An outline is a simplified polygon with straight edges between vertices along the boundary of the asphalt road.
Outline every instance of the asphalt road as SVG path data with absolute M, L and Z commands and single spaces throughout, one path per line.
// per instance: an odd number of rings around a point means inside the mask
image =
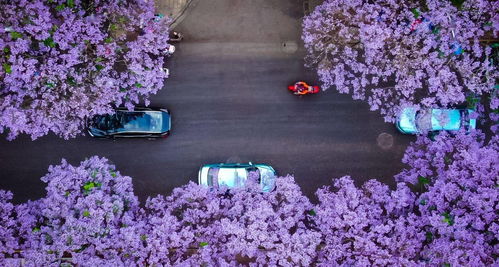
M 135 190 L 141 200 L 157 194 L 168 194 L 175 187 L 197 180 L 197 171 L 202 164 L 224 162 L 251 162 L 271 164 L 281 175 L 293 174 L 305 193 L 312 197 L 315 190 L 324 185 L 330 185 L 332 178 L 350 175 L 360 183 L 370 178 L 376 178 L 393 186 L 393 175 L 403 167 L 400 161 L 407 144 L 414 138 L 399 134 L 393 125 L 385 123 L 378 112 L 370 112 L 367 104 L 352 100 L 349 95 L 341 95 L 331 90 L 313 96 L 297 97 L 287 92 L 286 86 L 299 78 L 313 83 L 317 80 L 313 72 L 302 67 L 304 52 L 300 40 L 300 18 L 302 14 L 302 1 L 296 0 L 212 0 L 200 1 L 194 5 L 177 29 L 185 34 L 185 38 L 168 64 L 171 72 L 164 89 L 151 98 L 152 106 L 168 107 L 172 112 L 173 124 L 171 137 L 160 140 L 99 140 L 84 136 L 66 142 L 52 135 L 32 141 L 24 135 L 11 142 L 0 136 L 0 189 L 13 190 L 16 202 L 39 198 L 45 194 L 44 185 L 39 178 L 45 174 L 49 165 L 60 163 L 61 157 L 76 165 L 86 157 L 97 155 L 109 158 L 122 174 L 132 176 Z M 377 142 L 380 135 L 388 141 L 383 149 Z

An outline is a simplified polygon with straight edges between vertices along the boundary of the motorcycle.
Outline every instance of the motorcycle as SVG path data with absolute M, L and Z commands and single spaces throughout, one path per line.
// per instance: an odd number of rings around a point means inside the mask
M 181 32 L 171 31 L 169 34 L 169 41 L 172 42 L 179 42 L 183 40 L 183 34 L 179 33 Z
M 318 86 L 312 86 L 302 81 L 298 81 L 293 85 L 288 86 L 288 90 L 292 92 L 296 95 L 300 95 L 315 94 L 319 92 L 320 91 L 320 87 Z

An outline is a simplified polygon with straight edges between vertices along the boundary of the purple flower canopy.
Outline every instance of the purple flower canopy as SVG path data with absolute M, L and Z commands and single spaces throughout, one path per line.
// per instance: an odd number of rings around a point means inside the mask
M 92 157 L 75 167 L 63 160 L 60 165 L 50 167 L 48 174 L 41 179 L 47 184 L 45 198 L 14 206 L 10 201 L 12 193 L 0 191 L 0 255 L 7 262 L 20 257 L 33 266 L 64 262 L 62 258 L 71 258 L 71 262 L 81 265 L 214 265 L 233 265 L 245 263 L 298 266 L 316 264 L 327 266 L 350 265 L 393 265 L 397 266 L 418 265 L 493 265 L 497 251 L 498 216 L 497 209 L 499 202 L 497 191 L 499 172 L 499 145 L 497 137 L 486 143 L 483 134 L 475 132 L 471 134 L 459 133 L 455 136 L 439 135 L 434 142 L 421 136 L 407 150 L 403 161 L 409 166 L 395 177 L 399 183 L 394 190 L 375 180 L 371 180 L 358 188 L 349 176 L 333 180 L 333 185 L 317 190 L 318 204 L 313 204 L 303 194 L 292 176 L 278 178 L 275 192 L 263 193 L 256 182 L 250 182 L 247 187 L 228 191 L 221 189 L 210 190 L 191 183 L 176 189 L 169 195 L 151 198 L 141 207 L 134 193 L 131 177 L 121 175 L 105 158 Z
M 143 98 L 147 104 L 147 97 L 162 88 L 166 74 L 162 69 L 164 59 L 160 52 L 166 48 L 168 39 L 168 19 L 155 20 L 153 1 L 136 0 L 130 1 L 83 1 L 77 0 L 23 1 L 3 1 L 0 5 L 0 97 L 0 132 L 7 131 L 9 140 L 15 138 L 18 134 L 25 133 L 34 139 L 52 132 L 67 139 L 80 133 L 86 119 L 94 115 L 112 112 L 113 107 L 122 105 L 131 108 Z
M 497 37 L 499 29 L 498 2 L 485 0 L 467 0 L 458 8 L 449 1 L 432 0 L 416 1 L 402 1 L 386 0 L 378 1 L 356 0 L 327 0 L 304 19 L 302 37 L 308 54 L 306 59 L 307 65 L 317 68 L 317 73 L 325 88 L 333 87 L 341 93 L 350 93 L 354 99 L 367 100 L 372 110 L 380 110 L 386 121 L 394 122 L 403 106 L 411 106 L 423 108 L 439 106 L 444 107 L 464 102 L 469 94 L 480 95 L 494 91 L 497 78 L 497 46 L 479 42 L 487 36 Z M 499 108 L 495 99 L 491 104 L 491 108 Z

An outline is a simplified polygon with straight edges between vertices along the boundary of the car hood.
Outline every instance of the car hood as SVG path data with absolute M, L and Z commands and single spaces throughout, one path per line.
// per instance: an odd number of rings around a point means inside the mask
M 398 128 L 403 132 L 408 133 L 415 133 L 417 132 L 416 123 L 415 125 L 416 109 L 414 108 L 404 108 L 401 112 L 397 124 Z

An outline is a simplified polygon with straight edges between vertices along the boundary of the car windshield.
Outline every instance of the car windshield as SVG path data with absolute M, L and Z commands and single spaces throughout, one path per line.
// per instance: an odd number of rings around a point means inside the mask
M 432 129 L 432 125 L 431 121 L 432 113 L 426 110 L 421 110 L 416 113 L 416 121 L 415 121 L 417 129 L 422 132 L 429 131 Z
M 152 111 L 148 112 L 132 111 L 119 111 L 112 115 L 102 116 L 97 117 L 94 121 L 95 126 L 102 130 L 106 131 L 110 133 L 129 132 L 162 132 L 163 116 L 161 112 Z
M 262 187 L 262 190 L 266 192 L 270 191 L 274 188 L 275 184 L 275 172 L 269 169 L 260 167 L 258 168 L 260 175 L 260 183 Z

